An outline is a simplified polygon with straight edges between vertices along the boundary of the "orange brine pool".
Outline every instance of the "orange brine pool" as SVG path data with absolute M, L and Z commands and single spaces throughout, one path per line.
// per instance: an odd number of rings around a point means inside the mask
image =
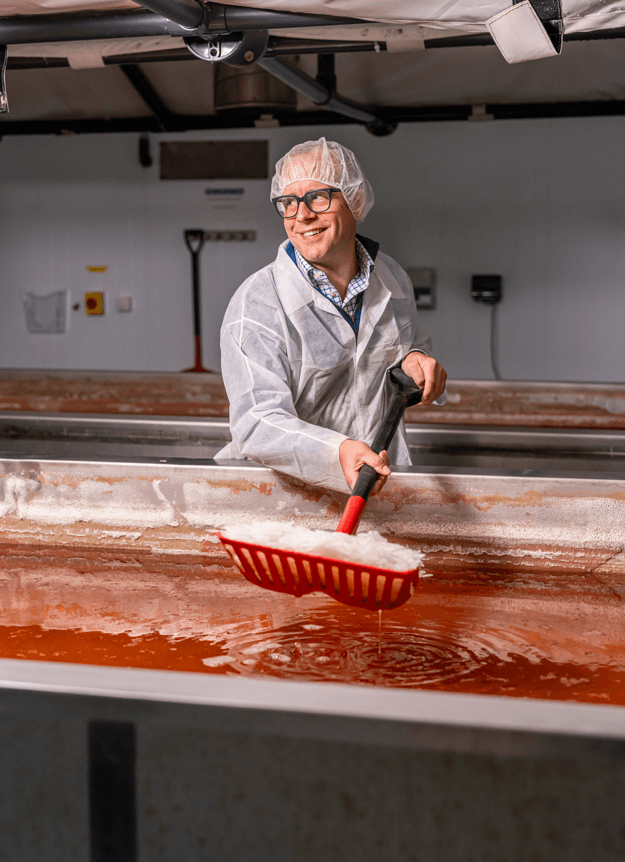
M 618 588 L 593 573 L 456 570 L 435 572 L 421 581 L 414 597 L 403 607 L 384 613 L 380 632 L 378 614 L 341 605 L 319 593 L 297 598 L 265 591 L 248 583 L 233 567 L 189 556 L 174 556 L 4 547 L 0 561 L 0 657 L 315 681 L 323 681 L 625 705 L 625 634 L 623 604 Z

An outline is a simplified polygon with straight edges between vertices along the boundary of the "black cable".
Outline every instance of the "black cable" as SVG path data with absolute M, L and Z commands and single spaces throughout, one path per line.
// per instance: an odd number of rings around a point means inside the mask
M 497 315 L 498 303 L 492 303 L 491 308 L 490 344 L 490 360 L 493 373 L 496 380 L 500 380 L 502 379 L 499 368 L 498 343 L 498 322 Z

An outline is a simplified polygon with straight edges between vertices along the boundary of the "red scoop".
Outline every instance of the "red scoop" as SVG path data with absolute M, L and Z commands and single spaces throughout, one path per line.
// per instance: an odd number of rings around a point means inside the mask
M 250 582 L 268 589 L 300 596 L 313 591 L 321 591 L 346 604 L 372 610 L 388 609 L 400 606 L 409 599 L 418 580 L 418 569 L 402 572 L 335 559 L 265 546 L 228 538 L 218 533 L 218 537 L 235 564 Z M 394 392 L 379 431 L 371 447 L 378 454 L 389 447 L 406 407 L 418 403 L 423 393 L 399 367 L 388 373 Z M 378 477 L 377 471 L 365 464 L 361 469 L 336 531 L 354 535 L 370 493 Z

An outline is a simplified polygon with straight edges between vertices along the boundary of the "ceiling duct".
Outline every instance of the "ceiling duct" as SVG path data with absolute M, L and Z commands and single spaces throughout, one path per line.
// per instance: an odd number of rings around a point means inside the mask
M 216 111 L 250 108 L 273 110 L 297 110 L 297 94 L 295 90 L 256 64 L 245 66 L 232 66 L 225 63 L 216 63 L 215 67 L 214 90 L 214 103 Z
M 204 36 L 191 36 L 184 39 L 188 50 L 198 58 L 216 64 L 215 105 L 216 110 L 247 107 L 258 108 L 296 107 L 296 96 L 292 96 L 285 103 L 286 93 L 285 87 L 303 95 L 318 105 L 365 124 L 368 131 L 377 136 L 391 134 L 397 124 L 385 122 L 367 107 L 340 96 L 335 91 L 334 61 L 331 57 L 332 73 L 328 74 L 328 55 L 322 55 L 320 74 L 315 80 L 292 64 L 286 63 L 278 57 L 269 58 L 265 57 L 269 42 L 268 30 L 258 30 L 230 34 L 210 39 Z M 278 82 L 272 85 L 262 75 L 260 70 L 265 71 Z M 236 70 L 230 73 L 219 71 L 221 65 L 233 66 Z M 246 74 L 248 69 L 258 66 L 259 72 Z M 219 92 L 220 85 L 224 85 L 224 92 Z
M 265 30 L 234 33 L 213 39 L 190 37 L 184 40 L 191 54 L 214 64 L 215 71 L 214 84 L 214 103 L 216 112 L 236 109 L 297 110 L 297 93 L 292 87 L 258 65 L 258 61 L 267 51 L 270 34 Z

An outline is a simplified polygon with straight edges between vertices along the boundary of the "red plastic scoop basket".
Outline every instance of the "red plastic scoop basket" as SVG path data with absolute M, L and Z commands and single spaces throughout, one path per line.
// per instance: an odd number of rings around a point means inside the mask
M 242 574 L 253 584 L 272 590 L 298 596 L 314 591 L 321 591 L 343 603 L 372 610 L 390 609 L 401 605 L 409 599 L 418 581 L 418 569 L 402 572 L 330 558 L 269 547 L 226 537 L 218 533 L 218 537 Z M 392 368 L 388 376 L 394 390 L 380 428 L 371 447 L 377 454 L 388 448 L 406 408 L 420 401 L 421 391 L 400 368 Z M 376 470 L 366 464 L 361 469 L 336 531 L 354 535 L 370 493 L 378 477 Z
M 246 578 L 257 586 L 298 597 L 314 591 L 321 591 L 337 600 L 350 605 L 371 610 L 391 609 L 405 603 L 410 597 L 418 581 L 418 569 L 405 572 L 398 572 L 341 560 L 273 548 L 236 540 L 217 534 L 235 564 Z

